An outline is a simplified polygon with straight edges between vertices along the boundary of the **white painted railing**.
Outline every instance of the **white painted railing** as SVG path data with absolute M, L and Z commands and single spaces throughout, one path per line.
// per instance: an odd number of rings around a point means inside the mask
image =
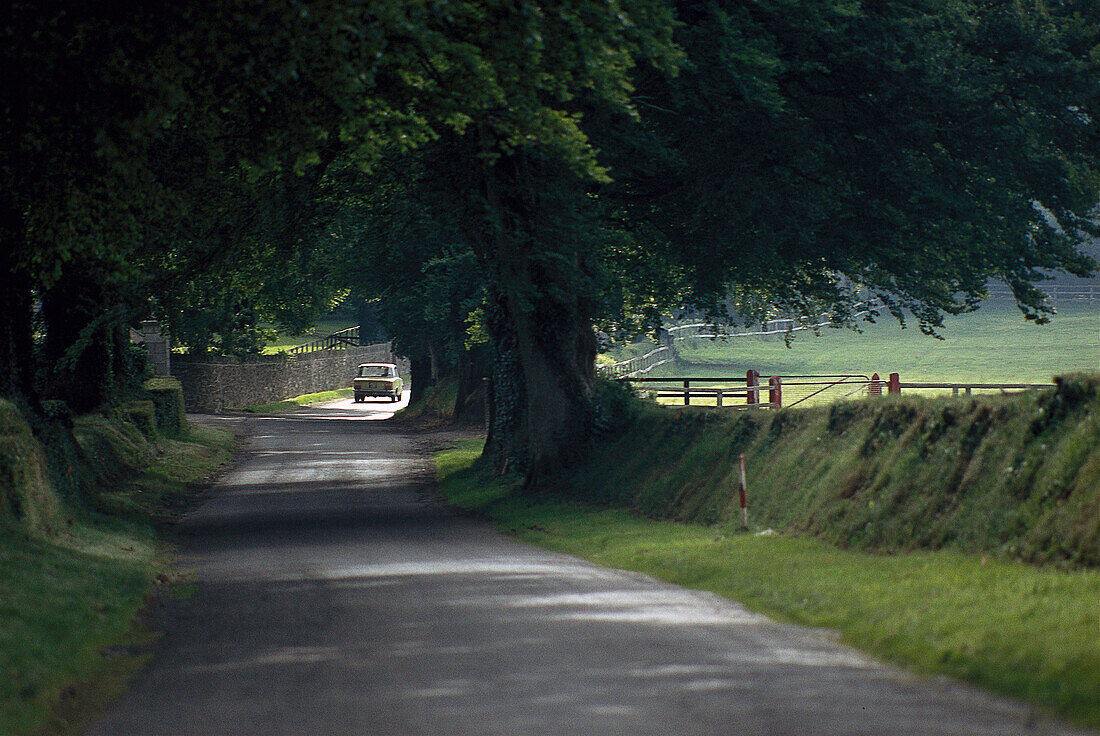
M 760 323 L 759 327 L 742 327 L 730 325 L 718 325 L 714 323 L 702 322 L 674 326 L 667 329 L 675 341 L 691 338 L 717 338 L 776 335 L 831 326 L 836 324 L 829 313 L 823 313 L 813 318 L 805 316 L 798 318 L 782 318 L 770 320 Z M 875 305 L 871 304 L 857 304 L 858 310 L 851 315 L 854 320 L 867 315 Z M 693 333 L 689 330 L 699 330 Z
M 601 376 L 614 379 L 637 376 L 647 373 L 655 367 L 670 362 L 675 358 L 670 348 L 662 346 L 642 356 L 638 356 L 627 360 L 612 364 L 597 365 L 596 370 L 597 374 Z

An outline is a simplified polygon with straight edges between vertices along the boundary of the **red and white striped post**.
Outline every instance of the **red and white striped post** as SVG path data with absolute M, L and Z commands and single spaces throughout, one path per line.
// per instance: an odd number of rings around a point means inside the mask
M 868 392 L 870 396 L 882 396 L 882 382 L 878 373 L 877 372 L 872 375 L 870 380 Z
M 739 497 L 741 513 L 742 529 L 748 530 L 747 488 L 745 455 L 742 452 L 739 456 L 739 466 L 740 488 Z

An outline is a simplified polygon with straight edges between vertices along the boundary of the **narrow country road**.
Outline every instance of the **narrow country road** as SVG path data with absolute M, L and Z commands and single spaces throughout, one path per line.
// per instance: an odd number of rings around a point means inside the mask
M 213 496 L 185 518 L 182 528 L 182 567 L 194 569 L 199 590 L 192 598 L 168 603 L 156 624 L 166 632 L 150 667 L 89 731 L 96 736 L 337 734 L 420 735 L 717 735 L 840 734 L 987 735 L 1076 733 L 1056 724 L 1032 718 L 1026 708 L 952 683 L 922 680 L 870 661 L 820 632 L 775 624 L 729 601 L 525 546 L 495 532 L 487 524 L 452 513 L 434 496 L 426 438 L 406 435 L 387 421 L 392 404 L 347 402 L 277 417 L 207 419 L 237 426 L 247 437 L 242 459 L 220 480 Z

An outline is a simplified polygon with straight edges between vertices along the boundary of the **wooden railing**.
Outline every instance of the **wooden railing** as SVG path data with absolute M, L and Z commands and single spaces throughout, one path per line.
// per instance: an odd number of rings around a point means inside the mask
M 834 399 L 847 398 L 857 394 L 881 395 L 886 383 L 876 374 L 869 376 L 858 374 L 828 374 L 764 376 L 751 369 L 744 377 L 726 377 L 706 378 L 684 377 L 646 378 L 639 377 L 623 378 L 657 399 L 675 399 L 689 405 L 703 403 L 707 405 L 745 409 L 776 408 L 794 406 L 827 393 Z M 724 384 L 716 386 L 700 386 L 700 384 Z
M 888 393 L 895 394 L 901 394 L 903 389 L 923 390 L 936 389 L 943 390 L 950 389 L 953 395 L 970 395 L 975 391 L 1021 391 L 1049 389 L 1055 387 L 1054 383 L 1033 384 L 1021 383 L 972 383 L 964 382 L 960 383 L 944 382 L 888 382 Z
M 1054 383 L 902 382 L 898 373 L 893 373 L 884 381 L 877 372 L 869 376 L 862 374 L 817 374 L 774 376 L 762 376 L 750 369 L 744 377 L 651 377 L 625 376 L 620 379 L 637 385 L 639 390 L 658 400 L 672 399 L 685 406 L 702 404 L 721 408 L 766 409 L 790 408 L 819 397 L 836 400 L 851 397 L 858 394 L 871 397 L 887 394 L 901 394 L 903 389 L 918 390 L 952 390 L 953 395 L 968 395 L 976 391 L 1008 391 L 1050 389 Z
M 829 312 L 814 316 L 805 316 L 798 318 L 778 318 L 749 326 L 722 325 L 711 322 L 698 322 L 669 327 L 668 331 L 676 341 L 692 338 L 726 338 L 756 336 L 772 336 L 807 330 L 812 330 L 836 325 Z M 1100 285 L 1095 284 L 1079 285 L 1051 285 L 1039 287 L 1047 296 L 1047 301 L 1054 305 L 1060 302 L 1083 302 L 1100 304 Z M 856 305 L 851 317 L 857 319 L 867 315 L 871 310 L 883 306 L 876 299 Z M 1002 300 L 1014 298 L 1011 289 L 1001 284 L 989 289 L 989 299 Z
M 678 377 L 664 378 L 638 377 L 623 378 L 633 384 L 642 384 L 645 391 L 657 399 L 666 398 L 682 399 L 685 406 L 692 404 L 693 399 L 697 401 L 702 400 L 713 401 L 716 407 L 738 407 L 736 402 L 726 403 L 728 399 L 741 399 L 740 408 L 746 409 L 769 408 L 780 408 L 782 404 L 782 393 L 781 380 L 777 377 L 767 377 L 768 383 L 759 384 L 759 377 L 754 383 L 751 377 L 690 378 Z M 745 386 L 728 386 L 700 387 L 699 384 L 716 384 L 741 383 Z M 653 389 L 645 389 L 644 384 L 654 384 Z M 768 395 L 768 401 L 762 401 L 765 391 Z M 678 386 L 656 384 L 679 384 Z
M 344 349 L 351 347 L 356 347 L 360 345 L 360 328 L 358 325 L 331 334 L 327 336 L 287 350 L 286 352 L 292 355 L 303 355 L 323 350 Z

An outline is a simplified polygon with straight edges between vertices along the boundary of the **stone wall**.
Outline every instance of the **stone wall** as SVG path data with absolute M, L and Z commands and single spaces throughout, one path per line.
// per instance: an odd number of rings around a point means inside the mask
M 228 362 L 190 361 L 178 356 L 172 363 L 172 374 L 181 381 L 187 411 L 201 413 L 219 413 L 229 409 L 267 403 L 290 397 L 350 386 L 357 364 L 368 362 L 396 362 L 400 372 L 408 382 L 408 362 L 392 355 L 389 342 L 372 345 L 338 350 L 328 350 L 298 357 L 276 356 L 260 356 L 253 360 Z

